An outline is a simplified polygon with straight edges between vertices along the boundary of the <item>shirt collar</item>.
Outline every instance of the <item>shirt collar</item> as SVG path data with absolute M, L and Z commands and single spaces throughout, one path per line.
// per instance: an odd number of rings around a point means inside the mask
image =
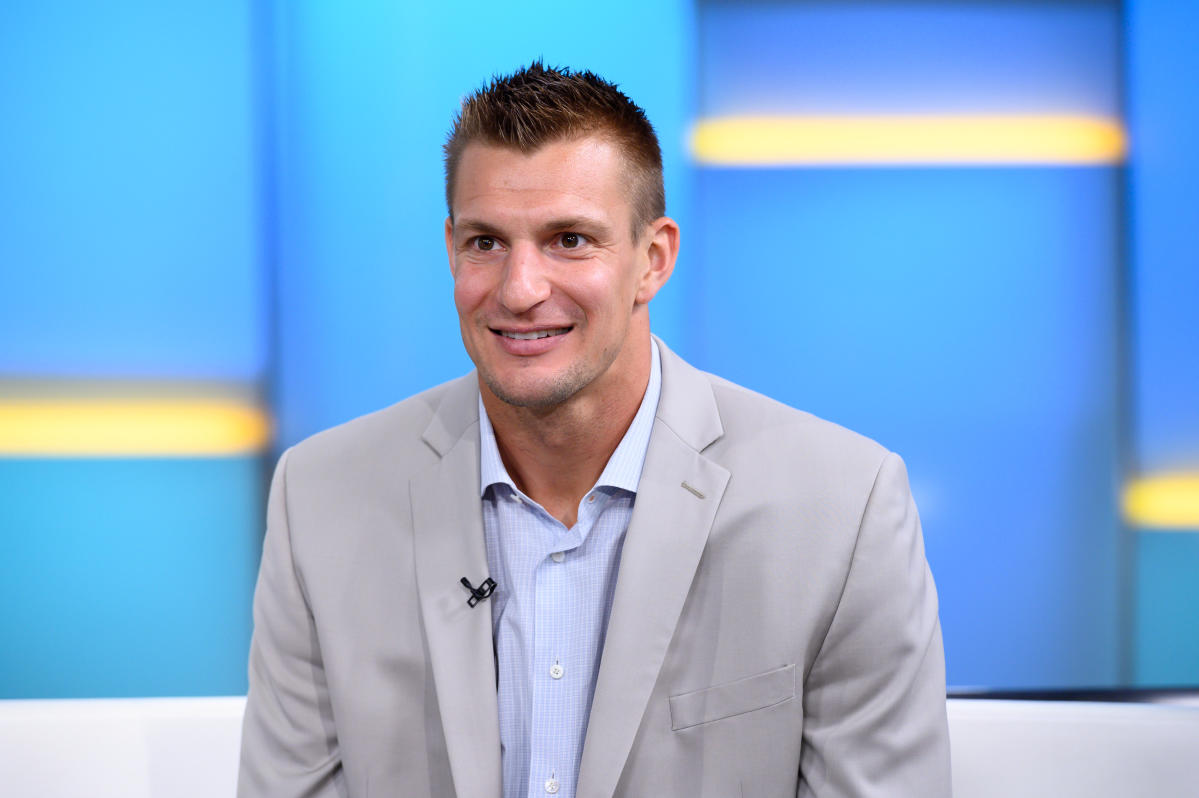
M 661 392 L 661 363 L 657 344 L 651 338 L 651 369 L 650 378 L 640 406 L 632 422 L 608 461 L 596 484 L 636 493 L 642 472 Z M 493 484 L 506 484 L 514 491 L 518 490 L 502 462 L 492 425 L 480 397 L 478 401 L 480 428 L 480 453 L 481 495 Z

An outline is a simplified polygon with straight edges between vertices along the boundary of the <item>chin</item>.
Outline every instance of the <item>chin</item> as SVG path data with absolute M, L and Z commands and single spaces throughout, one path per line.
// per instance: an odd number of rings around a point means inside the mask
M 497 378 L 494 374 L 482 373 L 483 381 L 491 393 L 506 404 L 513 406 L 534 409 L 547 409 L 561 404 L 573 396 L 590 382 L 571 370 L 536 381 L 516 380 L 505 381 Z

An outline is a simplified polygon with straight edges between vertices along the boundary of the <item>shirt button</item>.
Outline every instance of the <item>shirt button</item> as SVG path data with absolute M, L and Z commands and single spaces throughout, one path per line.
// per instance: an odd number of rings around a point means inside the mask
M 545 783 L 544 787 L 546 792 L 550 794 L 554 794 L 558 792 L 560 784 L 555 778 L 550 778 Z
M 564 552 L 558 551 L 559 552 L 554 552 L 550 555 L 552 560 L 559 563 L 564 561 L 565 556 Z
M 555 663 L 549 668 L 549 673 L 552 678 L 556 680 L 562 678 L 564 674 L 564 668 L 559 663 Z

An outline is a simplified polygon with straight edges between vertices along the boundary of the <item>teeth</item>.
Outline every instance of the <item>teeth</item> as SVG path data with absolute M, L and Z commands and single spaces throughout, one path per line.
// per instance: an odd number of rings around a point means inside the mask
M 502 331 L 502 335 L 509 338 L 517 340 L 531 340 L 563 334 L 567 332 L 570 328 L 558 328 L 558 329 L 524 332 Z

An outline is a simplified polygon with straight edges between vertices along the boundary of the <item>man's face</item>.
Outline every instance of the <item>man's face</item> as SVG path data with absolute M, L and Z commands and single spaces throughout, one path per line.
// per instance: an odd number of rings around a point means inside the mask
M 659 220 L 633 235 L 631 195 L 633 188 L 619 148 L 603 139 L 590 137 L 549 143 L 530 154 L 482 143 L 470 143 L 462 153 L 453 194 L 453 222 L 446 222 L 446 245 L 455 284 L 455 298 L 464 344 L 486 387 L 506 404 L 548 409 L 586 391 L 602 396 L 606 390 L 638 390 L 639 360 L 649 353 L 635 351 L 633 343 L 649 336 L 646 304 L 669 275 L 674 250 L 664 271 L 663 226 L 669 243 L 677 247 L 677 227 L 668 219 Z

